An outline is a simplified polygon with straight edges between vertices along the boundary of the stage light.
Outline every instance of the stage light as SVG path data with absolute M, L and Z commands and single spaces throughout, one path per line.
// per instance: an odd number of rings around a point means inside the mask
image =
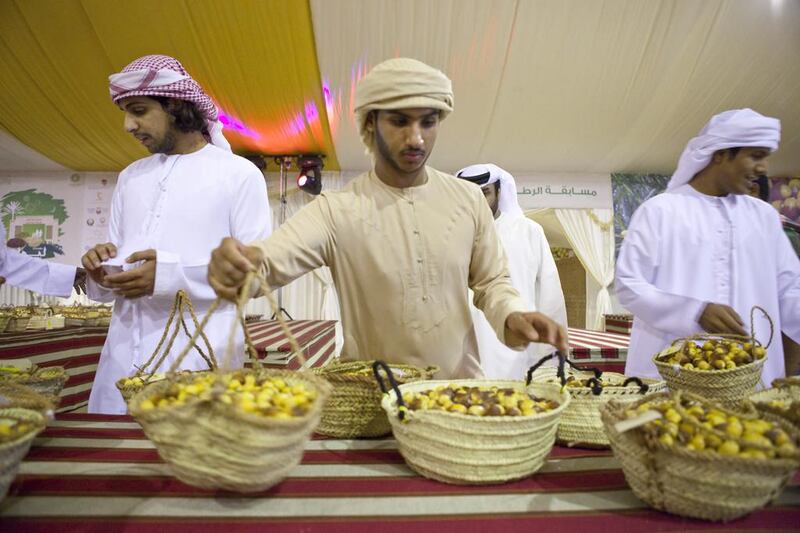
M 311 155 L 307 156 L 299 156 L 297 160 L 297 166 L 301 171 L 297 178 L 297 184 L 299 188 L 312 195 L 317 195 L 321 192 L 322 182 L 321 171 L 323 167 L 323 163 L 322 158 L 318 155 Z

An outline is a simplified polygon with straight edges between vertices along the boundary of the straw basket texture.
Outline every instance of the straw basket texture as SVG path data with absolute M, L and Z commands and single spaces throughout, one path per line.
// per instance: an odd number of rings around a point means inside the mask
M 330 391 L 330 385 L 323 379 L 306 371 L 296 372 L 262 369 L 244 324 L 244 309 L 248 292 L 243 289 L 237 303 L 237 318 L 232 327 L 228 350 L 220 368 L 206 373 L 217 376 L 209 398 L 196 397 L 183 405 L 151 409 L 142 408 L 143 401 L 175 385 L 179 380 L 195 378 L 202 373 L 176 378 L 173 373 L 198 337 L 213 312 L 219 304 L 219 299 L 211 307 L 189 342 L 172 365 L 165 380 L 151 384 L 133 397 L 129 403 L 129 410 L 178 478 L 187 483 L 198 487 L 247 492 L 264 490 L 280 482 L 301 459 L 305 445 L 319 421 L 324 403 Z M 233 371 L 238 376 L 253 376 L 257 382 L 270 377 L 279 377 L 289 385 L 303 384 L 317 394 L 312 406 L 304 415 L 286 419 L 277 419 L 242 411 L 236 406 L 221 401 L 223 376 L 231 371 L 224 371 L 232 357 L 233 334 L 238 324 L 243 328 L 254 368 Z M 306 360 L 296 340 L 278 311 L 277 304 L 263 277 L 258 277 L 260 282 L 293 349 L 301 360 Z M 252 273 L 242 286 L 249 288 L 254 278 Z
M 494 484 L 527 477 L 540 469 L 554 443 L 560 414 L 570 401 L 567 393 L 561 391 L 558 385 L 534 383 L 526 387 L 523 381 L 477 380 L 411 382 L 395 387 L 384 396 L 382 405 L 387 414 L 401 454 L 410 467 L 423 476 L 443 482 L 457 484 Z M 530 416 L 478 416 L 434 410 L 411 411 L 397 403 L 404 393 L 426 391 L 441 386 L 471 386 L 511 388 L 558 402 L 560 407 L 548 412 Z
M 163 379 L 164 375 L 155 374 L 167 358 L 181 328 L 188 337 L 192 337 L 185 322 L 184 313 L 189 312 L 197 331 L 200 324 L 188 295 L 182 290 L 178 290 L 172 308 L 160 340 L 150 357 L 134 375 L 128 378 L 121 378 L 115 384 L 126 403 L 137 393 L 150 383 Z M 192 343 L 191 348 L 195 349 L 206 362 L 210 370 L 214 370 L 217 366 L 213 349 L 205 333 L 200 330 L 200 335 L 203 340 L 208 353 L 206 354 L 196 343 Z M 190 373 L 188 370 L 181 373 Z
M 0 372 L 0 385 L 7 384 L 12 384 L 21 385 L 29 388 L 33 391 L 46 397 L 56 407 L 60 401 L 59 395 L 69 377 L 64 367 L 59 366 L 47 367 L 38 367 L 35 365 L 28 370 L 19 372 L 10 372 L 4 371 Z
M 766 413 L 783 418 L 800 430 L 800 377 L 774 379 L 772 388 L 760 391 L 750 396 L 750 401 L 761 414 Z
M 753 315 L 756 309 L 761 310 L 768 319 L 770 326 L 770 337 L 764 348 L 768 348 L 772 341 L 774 330 L 772 321 L 762 308 L 755 305 L 751 311 L 751 337 L 729 334 L 699 334 L 676 340 L 666 349 L 652 358 L 657 369 L 666 382 L 670 390 L 681 390 L 702 396 L 722 403 L 728 406 L 735 407 L 751 395 L 760 381 L 762 369 L 766 358 L 756 359 L 752 363 L 741 365 L 733 369 L 717 370 L 705 370 L 689 369 L 667 363 L 666 359 L 672 354 L 684 349 L 689 343 L 722 340 L 729 340 L 741 344 L 750 343 L 754 346 L 763 346 L 755 337 Z
M 22 408 L 0 408 L 0 419 L 8 419 L 29 425 L 29 430 L 14 440 L 0 443 L 0 501 L 6 496 L 9 487 L 17 473 L 22 460 L 28 452 L 34 438 L 44 429 L 46 422 L 45 416 L 36 411 Z
M 381 405 L 382 393 L 373 375 L 373 361 L 352 361 L 350 362 L 335 362 L 314 370 L 314 373 L 326 379 L 334 387 L 323 409 L 321 421 L 316 431 L 327 436 L 342 438 L 371 437 L 385 436 L 393 430 Z M 430 379 L 438 371 L 438 367 L 433 366 L 424 369 L 408 365 L 390 364 L 392 371 L 399 384 Z
M 696 451 L 680 447 L 670 447 L 660 443 L 654 434 L 641 428 L 620 432 L 615 424 L 626 419 L 625 411 L 646 402 L 666 401 L 671 395 L 664 393 L 651 395 L 633 404 L 611 401 L 601 408 L 601 415 L 615 456 L 621 463 L 627 482 L 638 497 L 656 509 L 682 516 L 715 521 L 730 521 L 761 508 L 777 498 L 800 464 L 800 459 L 760 459 L 736 456 L 724 456 L 714 451 Z M 742 411 L 731 411 L 702 397 L 678 391 L 672 394 L 673 400 L 679 404 L 682 398 L 698 402 L 744 420 L 758 418 L 753 410 L 744 405 Z M 789 425 L 779 421 L 774 421 L 783 429 L 797 441 L 797 433 Z M 684 422 L 689 420 L 682 408 L 675 408 L 682 414 Z M 732 439 L 719 431 L 721 438 Z M 741 446 L 745 443 L 738 439 Z
M 27 387 L 21 385 L 10 383 L 2 383 L 0 386 L 0 408 L 20 408 L 33 410 L 41 413 L 48 417 L 52 415 L 55 406 L 51 399 L 43 395 L 38 393 Z
M 11 316 L 5 328 L 5 332 L 21 332 L 25 331 L 33 313 L 29 307 L 15 307 L 10 310 Z
M 610 444 L 604 430 L 600 414 L 600 408 L 612 399 L 618 402 L 634 402 L 649 394 L 666 391 L 666 382 L 650 379 L 628 378 L 621 374 L 601 371 L 593 368 L 580 368 L 571 364 L 572 368 L 566 370 L 566 377 L 586 381 L 593 386 L 567 386 L 566 391 L 571 395 L 571 401 L 561 414 L 557 435 L 557 442 L 572 447 L 608 448 Z M 539 382 L 560 384 L 557 367 L 549 366 L 536 369 L 529 375 L 528 382 Z

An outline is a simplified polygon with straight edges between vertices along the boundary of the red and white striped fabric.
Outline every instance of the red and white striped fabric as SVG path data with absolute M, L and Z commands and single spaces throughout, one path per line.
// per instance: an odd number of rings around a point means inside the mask
M 293 320 L 285 322 L 289 329 L 296 338 L 307 359 L 307 363 L 303 365 L 292 349 L 277 320 L 251 322 L 247 324 L 251 339 L 260 357 L 267 365 L 295 370 L 303 366 L 308 368 L 322 366 L 327 363 L 334 353 L 335 349 L 335 329 L 336 321 L 324 320 Z
M 101 352 L 107 333 L 107 327 L 77 327 L 50 331 L 17 333 L 0 335 L 0 363 L 4 359 L 29 359 L 35 364 L 42 367 L 63 366 L 70 377 L 61 393 L 61 399 L 58 411 L 85 411 Z
M 100 356 L 107 334 L 107 327 L 77 327 L 49 331 L 0 334 L 0 360 L 27 358 L 40 367 L 63 366 L 70 377 L 62 391 L 59 412 L 85 412 Z M 332 358 L 335 351 L 335 321 L 296 320 L 288 322 L 290 328 L 296 336 L 308 359 L 307 367 L 316 367 L 324 365 Z M 260 355 L 268 367 L 296 370 L 302 367 L 299 359 L 292 353 L 287 340 L 275 321 L 248 323 L 248 329 Z
M 397 532 L 542 531 L 696 531 L 721 529 L 719 524 L 686 519 L 651 510 L 630 492 L 617 460 L 607 451 L 555 448 L 540 472 L 521 481 L 494 486 L 460 486 L 444 484 L 419 477 L 405 465 L 394 439 L 358 440 L 310 440 L 301 463 L 291 471 L 288 478 L 268 491 L 245 495 L 193 488 L 175 479 L 136 423 L 124 416 L 61 414 L 36 440 L 0 509 L 3 531 L 47 532 L 128 530 L 186 532 L 220 531 L 321 532 L 329 533 L 365 531 Z M 800 477 L 796 477 L 774 505 L 724 526 L 725 530 L 795 529 L 800 522 Z
M 568 328 L 571 359 L 584 363 L 589 363 L 600 368 L 605 371 L 623 372 L 629 344 L 629 336 L 615 333 L 593 331 L 576 328 Z

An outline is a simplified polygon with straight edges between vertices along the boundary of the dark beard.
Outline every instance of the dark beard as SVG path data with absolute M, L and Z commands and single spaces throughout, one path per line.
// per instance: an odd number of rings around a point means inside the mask
M 174 150 L 176 142 L 174 133 L 171 131 L 167 131 L 160 143 L 149 148 L 149 151 L 154 154 L 160 153 L 167 154 L 171 153 Z
M 382 137 L 376 123 L 375 132 L 375 140 L 378 151 L 384 160 L 388 162 L 391 167 L 397 171 L 404 174 L 410 174 L 417 171 L 418 169 L 412 171 L 408 171 L 400 167 L 393 157 L 388 146 Z M 421 167 L 425 165 L 427 157 L 422 161 Z

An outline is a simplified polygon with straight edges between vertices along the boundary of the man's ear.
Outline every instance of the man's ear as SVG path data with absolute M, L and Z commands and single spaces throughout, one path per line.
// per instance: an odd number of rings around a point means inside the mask
M 365 130 L 370 133 L 373 133 L 375 129 L 375 122 L 377 119 L 377 111 L 373 110 L 368 113 L 365 124 Z

